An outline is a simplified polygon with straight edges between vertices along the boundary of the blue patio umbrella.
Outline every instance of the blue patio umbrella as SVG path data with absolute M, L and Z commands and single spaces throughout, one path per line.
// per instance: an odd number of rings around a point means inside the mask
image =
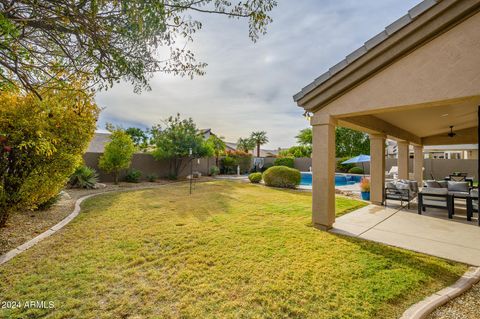
M 370 157 L 371 156 L 362 154 L 360 155 L 359 155 L 343 162 L 341 163 L 344 164 L 353 164 L 362 163 L 362 167 L 365 174 L 364 162 L 370 162 Z

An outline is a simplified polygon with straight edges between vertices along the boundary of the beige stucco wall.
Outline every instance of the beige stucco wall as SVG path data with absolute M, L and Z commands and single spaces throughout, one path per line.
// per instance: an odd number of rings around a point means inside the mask
M 480 97 L 480 53 L 480 38 L 478 34 L 480 27 L 480 12 L 449 31 L 441 35 L 388 67 L 324 107 L 318 113 L 338 116 L 348 114 L 362 114 L 373 110 L 377 111 L 386 110 L 401 106 L 416 106 L 435 105 L 468 97 Z

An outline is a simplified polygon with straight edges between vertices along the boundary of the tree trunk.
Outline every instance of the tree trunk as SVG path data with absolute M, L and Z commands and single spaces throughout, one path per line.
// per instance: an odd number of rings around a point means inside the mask
M 260 157 L 260 143 L 257 143 L 257 157 Z

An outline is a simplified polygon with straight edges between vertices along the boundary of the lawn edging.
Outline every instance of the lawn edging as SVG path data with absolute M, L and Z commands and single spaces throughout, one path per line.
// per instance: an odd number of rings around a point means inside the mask
M 480 281 L 480 267 L 470 267 L 459 280 L 452 285 L 441 290 L 435 293 L 421 301 L 413 305 L 405 311 L 400 319 L 423 319 L 430 315 L 434 310 L 459 296 L 472 287 L 472 286 Z
M 77 199 L 75 202 L 74 210 L 62 220 L 50 228 L 39 235 L 33 238 L 19 246 L 15 248 L 0 256 L 0 265 L 4 264 L 16 256 L 27 250 L 35 245 L 41 241 L 49 237 L 54 234 L 65 226 L 69 223 L 80 213 L 81 209 L 81 204 L 84 200 L 100 195 L 118 192 L 123 192 L 141 190 L 163 187 L 164 186 L 181 183 L 185 181 L 180 181 L 178 182 L 172 182 L 155 186 L 151 186 L 126 189 L 118 189 L 100 192 L 92 194 L 86 195 Z

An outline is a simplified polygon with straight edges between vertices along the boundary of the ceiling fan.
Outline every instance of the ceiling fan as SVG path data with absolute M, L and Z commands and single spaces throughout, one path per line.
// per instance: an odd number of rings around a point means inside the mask
M 455 137 L 457 134 L 453 132 L 453 127 L 455 126 L 450 126 L 450 131 L 447 135 L 451 138 Z

